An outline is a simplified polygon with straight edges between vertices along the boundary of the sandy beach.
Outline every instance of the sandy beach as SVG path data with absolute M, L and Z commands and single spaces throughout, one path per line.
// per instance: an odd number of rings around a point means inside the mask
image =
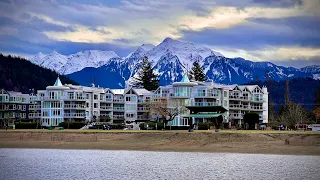
M 115 150 L 132 150 L 155 151 L 169 151 L 192 152 L 217 152 L 240 153 L 284 154 L 307 155 L 320 155 L 320 133 L 316 132 L 290 132 L 268 131 L 221 131 L 219 134 L 212 131 L 197 131 L 190 133 L 186 131 L 120 131 L 114 130 L 108 131 L 96 130 L 66 130 L 62 131 L 36 130 L 10 130 L 8 131 L 0 130 L 0 148 L 39 148 L 62 149 L 92 149 Z

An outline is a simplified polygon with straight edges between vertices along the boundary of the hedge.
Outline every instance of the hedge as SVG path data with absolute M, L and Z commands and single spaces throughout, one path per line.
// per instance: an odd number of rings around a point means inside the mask
M 198 126 L 198 130 L 206 130 L 210 129 L 210 126 L 214 126 L 212 122 L 208 122 L 202 123 L 204 122 L 201 122 L 194 124 Z
M 79 129 L 88 124 L 84 123 L 85 122 L 69 122 L 69 126 L 68 125 L 68 122 L 61 122 L 63 123 L 59 123 L 59 127 L 63 127 L 64 129 L 68 129 L 68 126 L 69 128 L 70 129 Z
M 18 122 L 16 123 L 15 124 L 15 129 L 35 129 L 37 128 L 37 124 L 36 122 Z M 41 127 L 39 126 L 38 126 L 39 129 Z
M 146 129 L 145 125 L 148 124 L 149 129 L 154 130 L 162 130 L 164 127 L 164 123 L 158 122 L 159 123 L 153 122 L 145 122 L 147 123 L 143 123 L 139 124 L 140 129 L 142 130 L 146 130 Z

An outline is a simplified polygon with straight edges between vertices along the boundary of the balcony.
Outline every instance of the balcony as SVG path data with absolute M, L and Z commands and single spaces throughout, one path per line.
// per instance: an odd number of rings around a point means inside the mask
M 103 110 L 108 110 L 112 111 L 113 109 L 113 107 L 111 106 L 100 106 L 100 109 Z
M 150 120 L 150 117 L 145 115 L 138 115 L 137 118 L 137 120 Z
M 138 101 L 136 102 L 141 103 L 148 103 L 152 100 L 148 99 L 138 99 Z
M 190 103 L 194 106 L 218 106 L 220 105 L 214 102 L 193 102 L 195 103 Z
M 152 95 L 152 98 L 168 98 L 169 96 L 169 94 L 156 94 Z
M 84 109 L 87 107 L 85 105 L 81 104 L 66 104 L 65 103 L 64 108 L 69 109 Z
M 124 115 L 113 115 L 113 120 L 124 120 Z
M 41 109 L 41 105 L 30 105 L 29 108 L 31 110 L 37 109 Z
M 124 103 L 124 99 L 113 99 L 113 102 L 116 103 Z
M 41 117 L 41 113 L 29 113 L 29 118 L 40 118 Z
M 198 97 L 201 98 L 216 98 L 220 96 L 217 94 L 211 93 L 207 93 L 199 92 L 197 93 L 193 93 L 193 95 L 196 99 Z
M 105 102 L 113 102 L 113 99 L 111 98 L 100 98 L 100 101 Z
M 229 95 L 229 99 L 232 100 L 242 100 L 242 98 L 244 97 L 240 96 Z
M 64 117 L 69 118 L 84 118 L 85 117 L 85 113 L 64 113 Z
M 251 101 L 256 102 L 265 102 L 265 99 L 263 98 L 252 97 L 251 100 Z
M 151 109 L 148 107 L 137 107 L 137 110 L 138 112 L 141 111 L 139 112 L 148 111 Z
M 116 111 L 124 111 L 125 110 L 124 107 L 113 107 L 113 110 Z
M 242 109 L 245 110 L 257 111 L 261 111 L 266 110 L 266 108 L 257 106 L 255 106 L 243 105 Z
M 243 118 L 243 114 L 239 113 L 230 113 L 229 116 L 229 118 L 236 119 L 242 119 Z
M 242 104 L 229 104 L 229 109 L 241 109 L 242 108 Z

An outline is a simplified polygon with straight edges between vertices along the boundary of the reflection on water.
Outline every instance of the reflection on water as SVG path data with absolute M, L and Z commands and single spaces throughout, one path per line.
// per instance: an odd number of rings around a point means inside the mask
M 0 149 L 0 178 L 5 180 L 10 179 L 76 179 L 90 179 L 94 180 L 99 179 L 169 179 L 260 179 L 318 179 L 320 174 L 320 156 L 314 156 L 269 155 L 255 154 L 238 154 L 216 153 L 201 153 L 161 152 L 131 151 L 82 150 L 63 150 L 41 149 Z

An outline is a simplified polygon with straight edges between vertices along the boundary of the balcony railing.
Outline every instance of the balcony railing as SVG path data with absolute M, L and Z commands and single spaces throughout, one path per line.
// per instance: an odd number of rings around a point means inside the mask
M 83 113 L 64 113 L 64 117 L 81 117 L 81 118 L 85 117 L 85 114 Z
M 29 113 L 29 118 L 32 118 L 41 117 L 41 113 Z
M 243 118 L 243 114 L 237 113 L 230 113 L 229 116 L 231 118 Z
M 30 104 L 29 109 L 41 109 L 41 105 L 31 105 Z
M 193 93 L 194 97 L 218 97 L 219 95 L 218 94 L 210 93 L 206 92 L 208 93 L 198 92 L 197 93 Z
M 124 107 L 113 107 L 113 110 L 116 111 L 124 111 L 125 110 Z
M 190 103 L 194 106 L 217 106 L 220 105 L 214 102 L 193 102 L 195 103 Z
M 241 109 L 242 108 L 242 104 L 229 104 L 229 109 Z
M 111 106 L 100 106 L 100 109 L 107 110 L 113 110 L 113 107 Z
M 124 103 L 124 99 L 113 99 L 113 102 L 118 103 Z
M 124 119 L 124 115 L 113 115 L 113 119 L 116 120 L 120 120 Z
M 137 107 L 137 111 L 149 111 L 150 109 L 151 108 L 145 107 Z
M 138 115 L 137 118 L 137 120 L 149 120 L 150 118 L 150 116 L 140 115 Z
M 65 103 L 64 108 L 75 109 L 84 109 L 87 107 L 85 105 L 79 104 L 66 104 Z

